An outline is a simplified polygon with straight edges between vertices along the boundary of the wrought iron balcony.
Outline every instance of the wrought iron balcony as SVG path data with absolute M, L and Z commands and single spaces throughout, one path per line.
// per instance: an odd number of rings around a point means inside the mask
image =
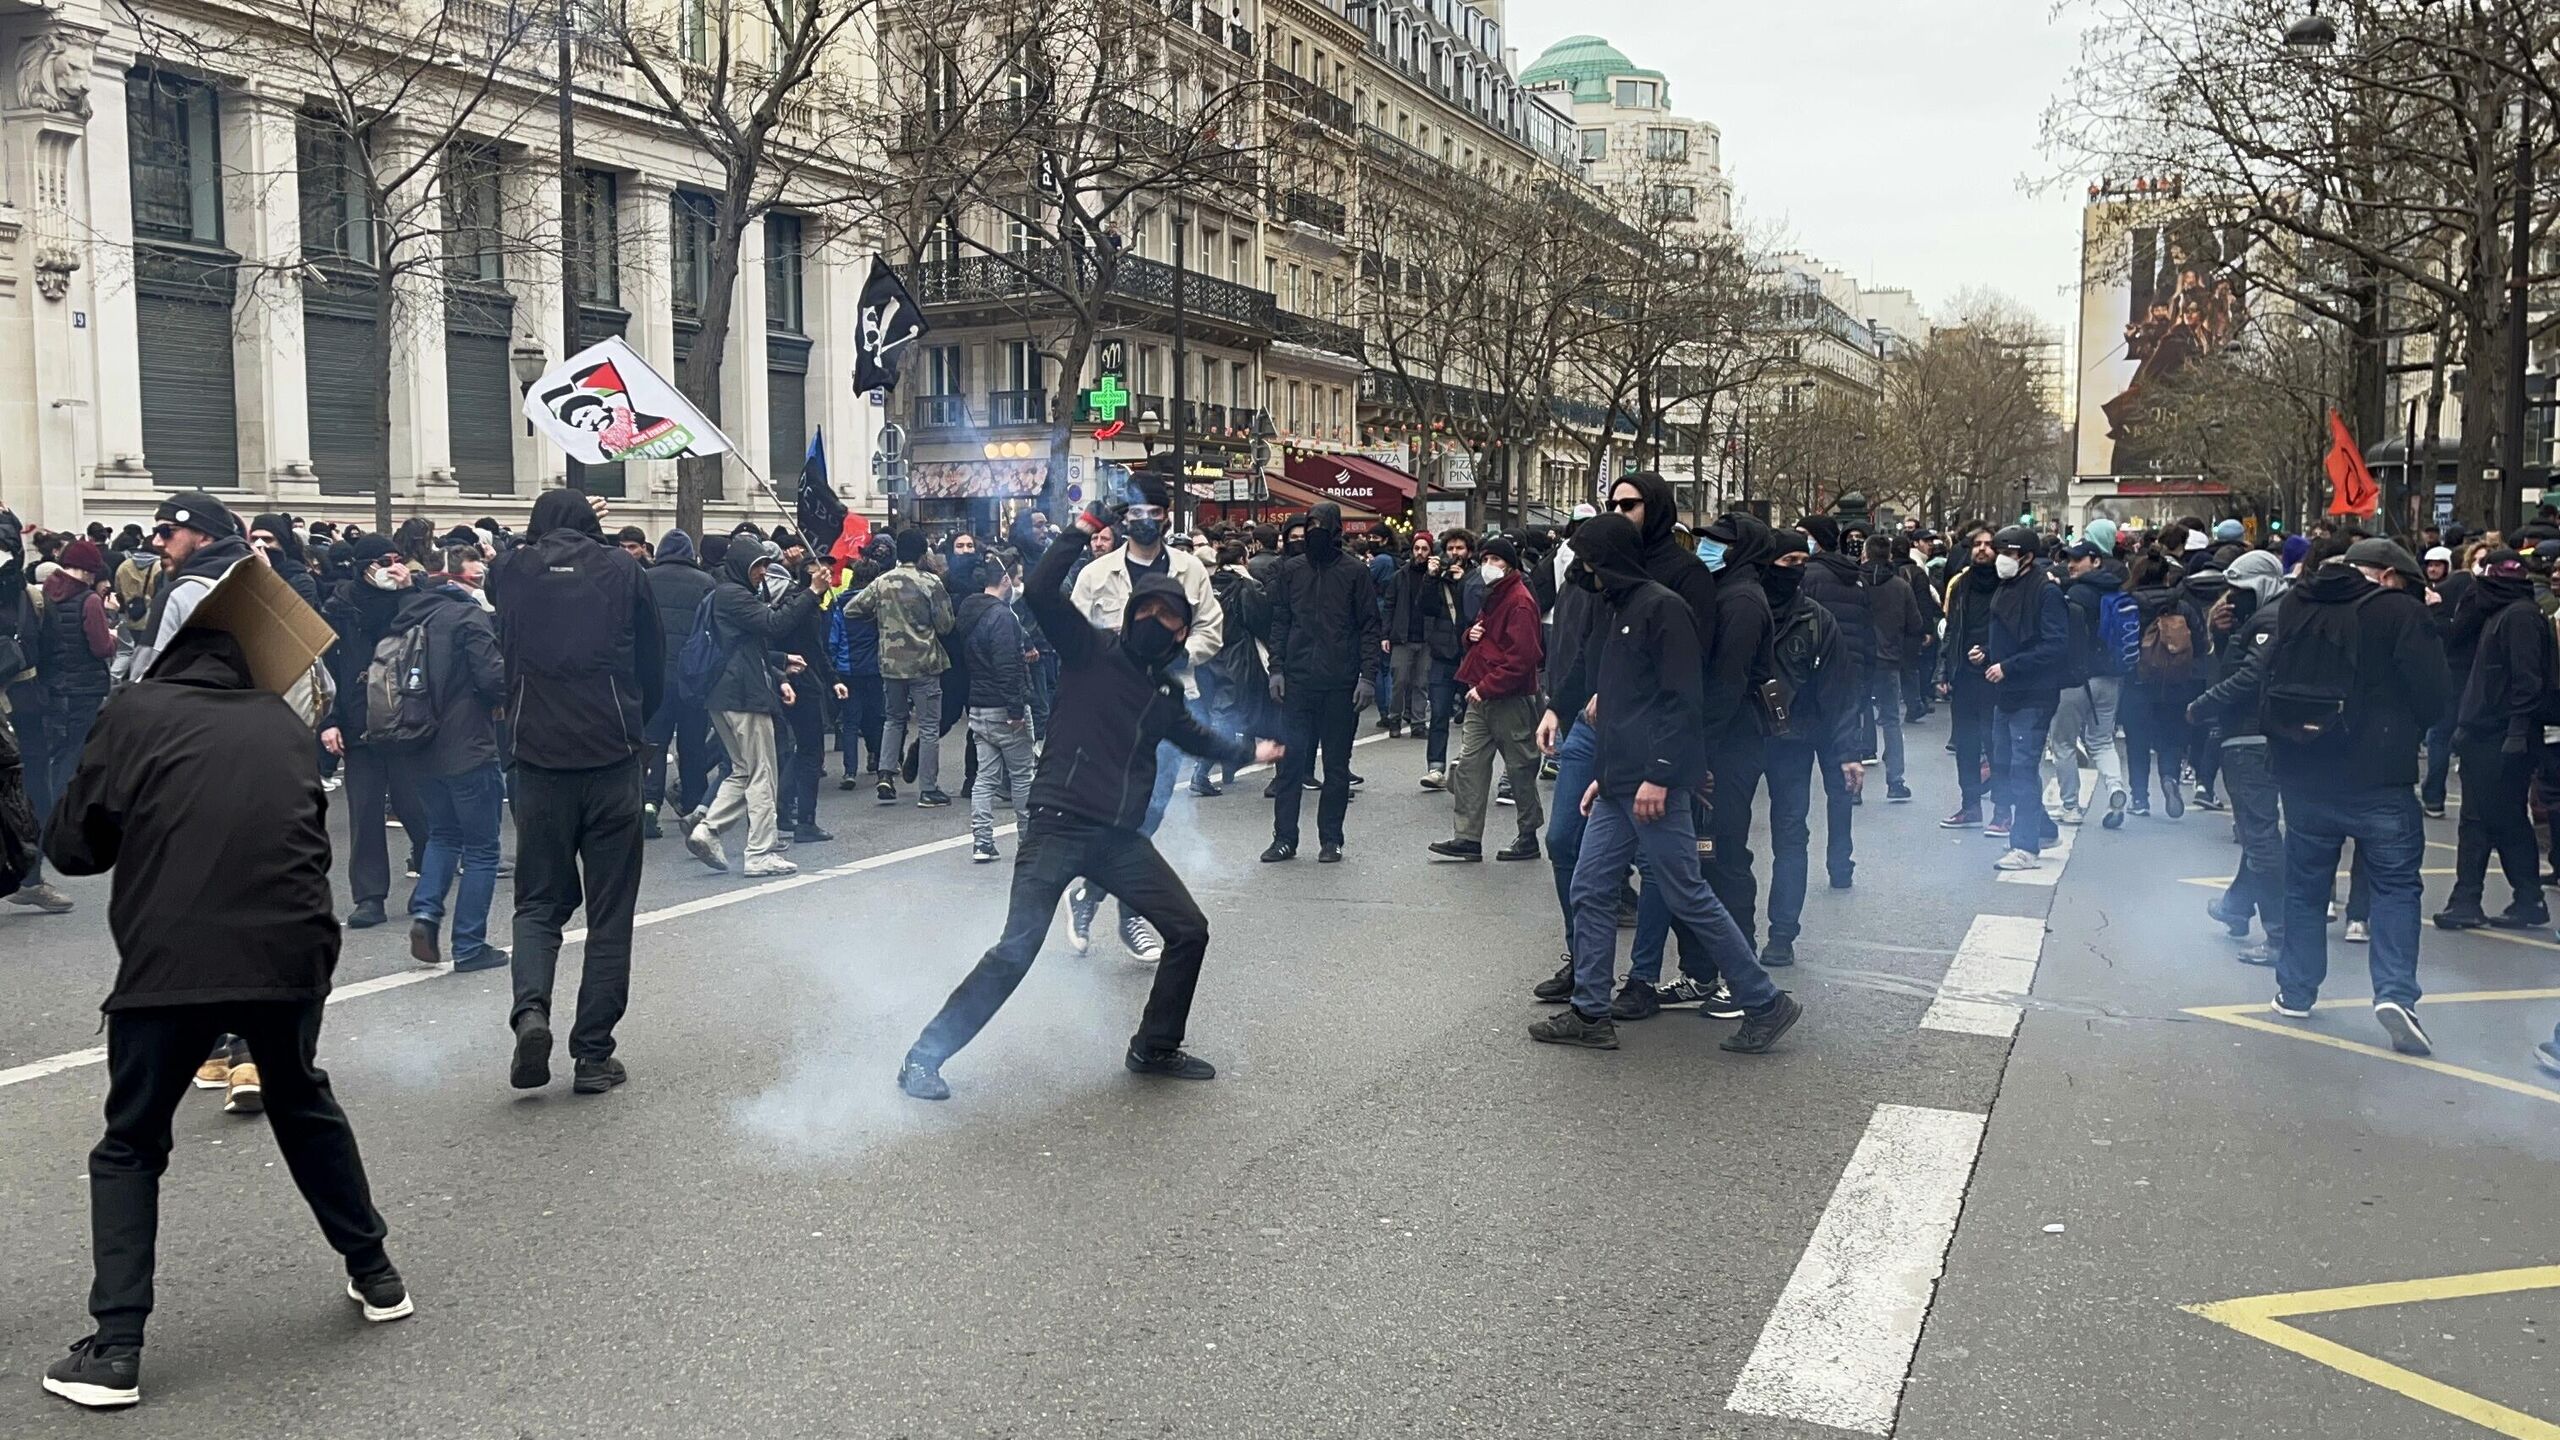
M 974 255 L 917 267 L 918 299 L 929 306 L 1017 299 L 1037 301 L 1062 289 L 1086 289 L 1095 283 L 1092 257 L 1080 257 L 1081 273 L 1069 273 L 1067 252 L 1052 248 L 1007 256 Z M 1194 317 L 1266 335 L 1272 330 L 1277 302 L 1269 293 L 1193 271 L 1184 284 L 1185 309 Z M 1109 298 L 1169 312 L 1173 305 L 1175 272 L 1170 265 L 1126 255 L 1117 258 Z
M 1347 208 L 1341 203 L 1306 190 L 1292 189 L 1282 193 L 1282 214 L 1289 220 L 1306 224 L 1327 234 L 1341 237 L 1348 232 Z
M 1249 57 L 1253 54 L 1254 46 L 1252 31 L 1241 21 L 1230 21 L 1227 38 L 1229 47 L 1241 55 Z
M 916 424 L 921 428 L 964 428 L 970 423 L 966 398 L 962 395 L 924 395 L 917 398 Z
M 1274 335 L 1276 339 L 1355 359 L 1364 357 L 1364 340 L 1361 332 L 1353 327 L 1283 310 L 1275 313 Z
M 1354 128 L 1356 116 L 1351 103 L 1327 92 L 1315 82 L 1299 76 L 1266 58 L 1263 74 L 1271 95 L 1283 104 L 1335 130 L 1347 133 Z
M 1046 421 L 1048 392 L 1037 390 L 996 391 L 989 394 L 991 423 L 997 425 L 1042 423 Z

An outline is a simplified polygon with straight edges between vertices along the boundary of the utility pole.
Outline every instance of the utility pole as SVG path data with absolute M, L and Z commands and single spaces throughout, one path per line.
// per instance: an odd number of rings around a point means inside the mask
M 582 198 L 576 178 L 573 66 L 574 34 L 569 0 L 557 0 L 556 31 L 558 82 L 558 133 L 560 156 L 561 265 L 559 270 L 562 348 L 556 359 L 564 361 L 579 350 L 579 299 L 575 275 L 579 206 Z M 564 482 L 574 487 L 580 479 L 580 463 L 572 456 L 564 461 Z
M 2526 468 L 2528 338 L 2531 265 L 2531 210 L 2535 171 L 2532 141 L 2535 118 L 2532 92 L 2528 87 L 2520 92 L 2513 170 L 2510 251 L 2510 291 L 2506 321 L 2507 388 L 2502 428 L 2502 466 L 2505 476 L 2497 512 L 2502 522 L 2511 527 L 2520 520 Z
M 1182 516 L 1189 466 L 1186 452 L 1188 435 L 1187 398 L 1187 216 L 1180 198 L 1176 198 L 1173 243 L 1172 316 L 1173 409 L 1171 450 L 1173 475 L 1172 518 L 1178 524 Z

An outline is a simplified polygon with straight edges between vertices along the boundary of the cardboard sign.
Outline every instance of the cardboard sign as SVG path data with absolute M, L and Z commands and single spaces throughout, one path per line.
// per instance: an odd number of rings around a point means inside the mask
M 233 565 L 189 615 L 182 629 L 206 629 L 230 634 L 239 643 L 256 684 L 295 703 L 298 711 L 326 701 L 313 696 L 315 662 L 339 640 L 335 631 L 269 566 L 253 557 Z

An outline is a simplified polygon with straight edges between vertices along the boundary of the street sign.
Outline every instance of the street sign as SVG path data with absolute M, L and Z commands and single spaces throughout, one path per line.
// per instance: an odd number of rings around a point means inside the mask
M 885 389 L 876 388 L 866 393 L 870 404 L 876 408 L 884 408 L 886 401 L 886 393 Z
M 894 461 L 903 457 L 905 452 L 906 433 L 902 427 L 893 421 L 882 425 L 878 433 L 875 449 L 878 455 Z

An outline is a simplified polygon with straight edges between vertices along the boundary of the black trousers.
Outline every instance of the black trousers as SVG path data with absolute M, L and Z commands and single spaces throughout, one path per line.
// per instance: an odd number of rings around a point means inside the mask
M 517 836 L 512 972 L 515 996 L 510 1022 L 528 1012 L 550 1015 L 557 959 L 567 919 L 584 904 L 587 928 L 577 1010 L 568 1048 L 573 1060 L 602 1060 L 614 1052 L 613 1030 L 627 1007 L 632 933 L 643 859 L 640 762 L 637 758 L 590 770 L 549 770 L 519 762 L 514 813 Z
M 2450 899 L 2451 906 L 2481 905 L 2489 859 L 2494 849 L 2511 891 L 2515 910 L 2536 914 L 2546 909 L 2540 885 L 2540 858 L 2536 835 L 2527 807 L 2527 792 L 2537 761 L 2531 753 L 2502 754 L 2498 738 L 2481 741 L 2457 737 L 2456 752 L 2463 788 L 2458 826 L 2456 873 Z
M 1974 673 L 1959 675 L 1951 686 L 1952 735 L 1962 803 L 1969 809 L 1982 804 L 1991 782 L 1986 778 L 1992 709 L 1991 685 Z
M 2243 861 L 2223 900 L 2225 912 L 2245 917 L 2254 910 L 2273 945 L 2280 945 L 2283 932 L 2284 863 L 2279 796 L 2266 743 L 2228 745 L 2221 748 L 2221 772 L 2240 840 Z
M 1754 856 L 1750 847 L 1753 807 L 1766 764 L 1762 741 L 1755 739 L 1710 759 L 1714 783 L 1708 834 L 1714 854 L 1701 860 L 1702 877 L 1731 915 L 1745 938 L 1757 943 L 1757 884 L 1753 871 Z M 1558 803 L 1580 803 L 1577 797 L 1560 797 Z
M 348 875 L 352 898 L 357 904 L 385 902 L 389 892 L 390 870 L 385 825 L 386 810 L 399 819 L 412 849 L 423 844 L 426 831 L 425 815 L 405 771 L 390 755 L 372 746 L 348 744 L 345 749 L 345 794 L 349 806 L 350 850 Z
M 2147 806 L 2150 794 L 2150 779 L 2156 761 L 2163 798 L 2181 783 L 2181 768 L 2186 757 L 2190 727 L 2185 717 L 2186 697 L 2173 693 L 2165 693 L 2129 682 L 2123 689 L 2120 710 L 2127 752 L 2129 785 L 2134 803 Z
M 779 823 L 787 827 L 815 826 L 818 788 L 823 775 L 827 722 L 824 701 L 816 692 L 815 681 L 793 686 L 798 702 L 785 707 L 777 731 L 788 733 L 792 750 L 781 762 L 778 789 Z
M 1294 847 L 1300 840 L 1300 816 L 1304 782 L 1312 774 L 1320 751 L 1325 765 L 1317 819 L 1319 844 L 1342 845 L 1350 794 L 1351 753 L 1357 725 L 1352 688 L 1318 689 L 1291 685 L 1283 699 L 1288 751 L 1279 768 L 1279 790 L 1275 800 L 1274 839 Z
M 669 743 L 674 743 L 677 770 L 674 788 L 678 814 L 697 812 L 708 801 L 712 774 L 721 756 L 705 706 L 678 698 L 670 682 L 664 702 L 650 718 L 645 735 L 650 747 L 644 761 L 644 802 L 661 806 L 668 796 L 666 766 Z
M 1150 1056 L 1180 1047 L 1209 938 L 1207 921 L 1178 876 L 1144 835 L 1045 807 L 1031 810 L 1017 852 L 1006 923 L 1001 936 L 957 987 L 911 1049 L 909 1061 L 936 1067 L 970 1043 L 1014 992 L 1036 958 L 1066 886 L 1079 875 L 1155 925 L 1166 945 L 1131 1050 Z
M 153 1304 L 160 1181 L 171 1155 L 173 1114 L 215 1039 L 226 1032 L 239 1036 L 259 1067 L 265 1118 L 290 1172 L 331 1246 L 344 1257 L 350 1276 L 368 1275 L 385 1268 L 385 1223 L 373 1204 L 352 1127 L 334 1098 L 328 1075 L 313 1063 L 325 1005 L 312 1002 L 248 1002 L 119 1010 L 107 1016 L 109 1085 L 103 1137 L 88 1157 L 95 1273 L 89 1306 L 104 1344 L 140 1345 Z

